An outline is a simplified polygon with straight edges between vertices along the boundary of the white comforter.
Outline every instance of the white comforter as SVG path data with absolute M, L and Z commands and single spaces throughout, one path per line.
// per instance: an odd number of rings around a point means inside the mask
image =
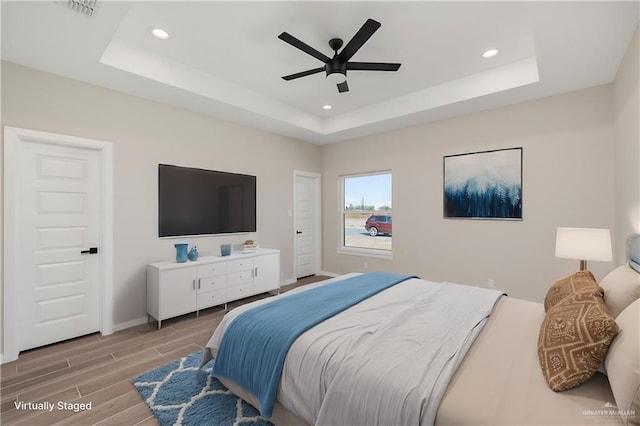
M 292 345 L 285 361 L 278 397 L 280 403 L 310 424 L 323 425 L 369 425 L 374 424 L 397 425 L 433 425 L 439 403 L 450 379 L 502 293 L 496 291 L 448 283 L 435 283 L 417 279 L 411 279 L 384 291 L 317 325 L 298 338 Z M 233 318 L 256 304 L 247 304 L 227 314 L 207 345 L 215 353 L 226 327 Z M 255 303 L 267 303 L 267 299 Z

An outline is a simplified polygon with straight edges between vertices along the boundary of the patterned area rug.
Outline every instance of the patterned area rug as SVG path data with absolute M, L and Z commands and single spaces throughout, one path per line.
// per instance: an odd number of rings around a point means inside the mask
M 150 408 L 161 426 L 176 425 L 201 425 L 230 426 L 240 425 L 271 426 L 272 424 L 262 417 L 255 408 L 238 398 L 215 378 L 211 374 L 211 364 L 216 361 L 212 361 L 202 370 L 198 370 L 198 366 L 201 359 L 200 351 L 161 366 L 132 379 L 132 383 Z

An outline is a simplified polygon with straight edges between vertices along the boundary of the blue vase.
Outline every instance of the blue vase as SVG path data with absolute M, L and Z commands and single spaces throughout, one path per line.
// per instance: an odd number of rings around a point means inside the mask
M 174 245 L 176 249 L 176 262 L 181 263 L 183 263 L 187 261 L 187 256 L 188 244 L 184 243 L 179 243 Z
M 197 246 L 194 246 L 188 253 L 187 255 L 189 260 L 191 261 L 195 261 L 197 260 L 199 256 L 199 252 L 198 251 Z

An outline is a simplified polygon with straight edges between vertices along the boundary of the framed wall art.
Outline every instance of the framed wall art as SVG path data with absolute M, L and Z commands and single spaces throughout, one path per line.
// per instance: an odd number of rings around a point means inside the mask
M 522 147 L 444 156 L 443 163 L 444 189 L 444 218 L 454 218 L 514 220 L 522 220 Z

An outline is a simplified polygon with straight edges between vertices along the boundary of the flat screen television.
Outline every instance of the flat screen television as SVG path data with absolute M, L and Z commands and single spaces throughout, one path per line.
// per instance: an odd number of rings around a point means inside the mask
M 159 237 L 256 232 L 256 176 L 162 164 L 158 165 L 158 211 Z

